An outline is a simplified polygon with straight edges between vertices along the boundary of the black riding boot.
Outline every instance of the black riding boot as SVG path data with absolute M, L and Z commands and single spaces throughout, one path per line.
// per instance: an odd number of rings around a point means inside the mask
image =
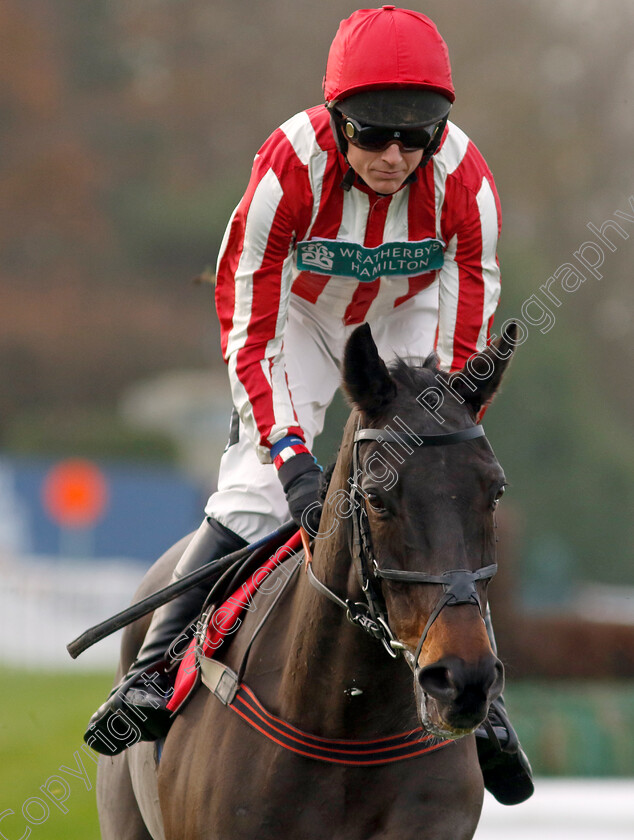
M 508 805 L 518 804 L 528 799 L 534 792 L 531 767 L 508 716 L 502 695 L 491 704 L 487 719 L 483 725 L 476 730 L 476 742 L 479 760 L 486 788 L 501 804 Z M 485 615 L 485 623 L 490 641 L 495 654 L 497 650 L 489 609 Z
M 169 729 L 171 714 L 166 705 L 172 693 L 170 684 L 164 673 L 166 652 L 170 646 L 197 617 L 213 582 L 209 581 L 184 593 L 156 610 L 141 649 L 122 681 L 114 688 L 107 700 L 92 716 L 84 738 L 87 744 L 104 755 L 115 755 L 140 740 L 154 740 L 164 736 Z M 179 579 L 214 559 L 218 559 L 247 545 L 243 539 L 209 517 L 202 524 L 185 550 L 174 571 L 172 581 Z

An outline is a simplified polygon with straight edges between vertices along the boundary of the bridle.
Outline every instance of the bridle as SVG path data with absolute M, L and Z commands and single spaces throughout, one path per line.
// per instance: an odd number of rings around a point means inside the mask
M 351 509 L 349 534 L 350 550 L 366 603 L 342 599 L 315 576 L 308 554 L 306 568 L 310 582 L 322 594 L 344 609 L 350 621 L 381 642 L 390 656 L 396 659 L 402 651 L 412 670 L 416 669 L 421 650 L 431 627 L 445 607 L 474 603 L 482 614 L 482 607 L 475 583 L 493 577 L 497 570 L 497 563 L 473 571 L 466 569 L 449 570 L 441 574 L 380 568 L 373 550 L 367 512 L 363 502 L 364 494 L 358 482 L 362 473 L 359 466 L 359 446 L 364 441 L 399 444 L 407 448 L 452 445 L 486 436 L 483 427 L 476 425 L 458 431 L 432 435 L 421 435 L 384 429 L 360 428 L 360 420 L 353 438 L 350 484 L 350 505 Z M 380 587 L 381 579 L 404 583 L 442 585 L 443 592 L 429 618 L 413 655 L 394 635 L 389 625 L 385 603 Z

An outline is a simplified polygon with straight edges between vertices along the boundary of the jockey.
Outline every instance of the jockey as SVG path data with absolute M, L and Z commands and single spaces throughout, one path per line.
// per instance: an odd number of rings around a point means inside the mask
M 295 115 L 274 132 L 257 153 L 247 191 L 229 221 L 218 260 L 216 304 L 234 404 L 230 439 L 220 464 L 217 490 L 208 501 L 205 519 L 174 570 L 175 579 L 252 542 L 291 518 L 314 532 L 318 524 L 321 471 L 310 451 L 340 380 L 339 366 L 347 338 L 359 323 L 369 323 L 380 354 L 387 362 L 397 356 L 424 358 L 434 350 L 445 371 L 460 370 L 472 354 L 485 348 L 501 289 L 496 250 L 501 218 L 494 180 L 478 149 L 448 117 L 455 97 L 446 45 L 432 21 L 419 12 L 385 6 L 357 11 L 341 24 L 330 49 L 324 81 L 325 103 Z M 209 587 L 192 589 L 156 611 L 141 651 L 124 679 L 93 717 L 85 738 L 97 751 L 114 754 L 97 736 L 123 702 L 143 711 L 142 737 L 151 740 L 166 732 L 169 713 L 150 691 L 149 672 L 157 672 L 171 642 L 199 613 Z M 525 800 L 533 791 L 530 768 L 500 699 L 477 740 L 486 785 L 500 801 L 511 804 Z

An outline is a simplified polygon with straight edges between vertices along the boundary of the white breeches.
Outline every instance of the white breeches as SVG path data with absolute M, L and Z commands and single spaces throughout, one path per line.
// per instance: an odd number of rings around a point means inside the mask
M 340 383 L 340 364 L 346 340 L 357 325 L 345 326 L 341 322 L 327 321 L 313 306 L 292 295 L 284 338 L 284 353 L 289 387 L 299 422 L 305 433 L 307 446 L 311 448 L 315 438 L 322 430 L 326 411 Z M 217 491 L 210 496 L 205 512 L 249 542 L 259 539 L 290 518 L 286 500 L 274 466 L 260 463 L 253 446 L 240 423 L 238 440 L 226 449 L 220 462 Z M 372 335 L 382 358 L 388 363 L 397 356 L 424 360 L 433 349 L 438 315 L 438 281 L 389 313 L 371 322 Z

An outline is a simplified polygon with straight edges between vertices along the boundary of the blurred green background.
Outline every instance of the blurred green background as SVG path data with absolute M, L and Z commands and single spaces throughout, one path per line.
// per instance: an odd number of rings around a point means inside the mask
M 2 792 L 0 815 L 7 811 L 0 824 L 1 836 L 12 839 L 23 837 L 27 827 L 31 827 L 32 836 L 48 840 L 96 840 L 100 837 L 95 800 L 96 762 L 81 749 L 83 728 L 90 709 L 102 702 L 112 683 L 111 676 L 104 674 L 35 673 L 23 670 L 3 669 L 3 689 L 0 701 L 0 788 Z M 48 788 L 61 802 L 57 806 L 40 788 Z M 71 789 L 66 790 L 53 776 L 64 778 Z M 75 771 L 75 775 L 63 771 L 64 766 Z M 26 819 L 22 812 L 26 802 L 26 815 L 33 819 Z M 28 803 L 36 797 L 46 808 L 36 802 Z
M 203 372 L 203 383 L 224 418 L 228 399 L 209 282 L 226 221 L 246 185 L 253 155 L 269 134 L 292 113 L 321 101 L 321 83 L 328 47 L 340 20 L 356 7 L 341 0 L 313 3 L 282 0 L 97 0 L 79 4 L 66 0 L 5 0 L 0 9 L 3 60 L 0 64 L 0 454 L 136 459 L 142 456 L 184 469 L 211 462 L 207 450 L 218 442 L 202 435 L 194 453 L 166 429 L 135 421 L 126 407 L 134 390 L 176 371 Z M 612 231 L 598 279 L 586 270 L 587 279 L 540 325 L 531 325 L 498 401 L 486 416 L 487 433 L 511 483 L 504 503 L 514 518 L 512 552 L 523 605 L 536 611 L 570 604 L 578 585 L 617 585 L 625 597 L 634 585 L 634 450 L 632 369 L 634 221 L 615 213 L 634 215 L 634 89 L 633 6 L 630 0 L 518 0 L 514 1 L 431 0 L 409 5 L 432 16 L 449 45 L 458 97 L 451 116 L 481 148 L 496 178 L 505 217 L 500 252 L 504 292 L 496 322 L 531 315 L 526 304 L 561 266 L 580 264 L 574 255 L 609 219 L 620 224 L 628 238 Z M 509 704 L 536 771 L 542 774 L 633 775 L 634 690 L 629 679 L 598 682 L 510 683 Z M 18 812 L 1 823 L 7 837 L 19 837 L 25 823 L 18 811 L 62 764 L 72 765 L 86 718 L 105 696 L 111 677 L 67 670 L 58 674 L 4 673 L 0 701 L 0 808 Z M 56 812 L 32 830 L 34 838 L 97 838 L 94 795 L 73 778 L 68 814 Z M 345 410 L 338 400 L 316 451 L 326 461 L 336 449 Z

